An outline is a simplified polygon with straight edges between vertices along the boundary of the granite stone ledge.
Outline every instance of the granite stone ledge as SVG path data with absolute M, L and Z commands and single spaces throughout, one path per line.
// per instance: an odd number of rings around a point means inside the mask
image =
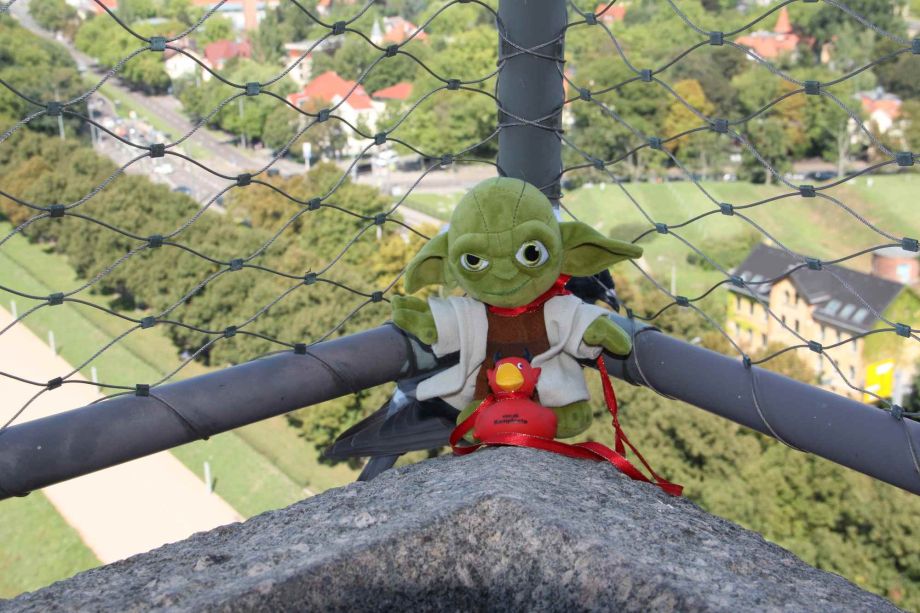
M 671 498 L 653 486 L 632 482 L 607 465 L 571 459 L 533 450 L 505 448 L 483 450 L 462 458 L 444 457 L 385 473 L 374 481 L 349 485 L 237 524 L 226 526 L 74 577 L 0 604 L 1 611 L 275 611 L 284 610 L 365 611 L 419 610 L 432 611 L 503 610 L 577 611 L 898 611 L 889 601 L 864 591 L 839 576 L 815 569 L 754 533 L 706 513 L 687 500 Z

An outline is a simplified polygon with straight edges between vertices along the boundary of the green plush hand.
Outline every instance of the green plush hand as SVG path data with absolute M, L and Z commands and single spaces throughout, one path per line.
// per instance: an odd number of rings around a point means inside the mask
M 395 296 L 391 299 L 392 315 L 392 320 L 398 327 L 415 336 L 424 343 L 431 345 L 437 341 L 437 331 L 433 316 L 427 301 L 413 296 Z
M 588 345 L 597 346 L 601 346 L 610 353 L 617 355 L 627 355 L 631 351 L 632 343 L 629 334 L 607 317 L 599 317 L 588 326 L 583 337 L 583 341 Z

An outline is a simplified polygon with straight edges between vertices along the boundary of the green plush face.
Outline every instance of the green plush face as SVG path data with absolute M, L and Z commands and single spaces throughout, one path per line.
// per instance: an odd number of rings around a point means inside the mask
M 465 195 L 453 212 L 448 232 L 432 239 L 411 262 L 406 272 L 406 287 L 410 293 L 428 284 L 458 285 L 473 298 L 494 306 L 513 307 L 529 303 L 548 290 L 560 275 L 584 276 L 596 274 L 620 260 L 641 255 L 641 247 L 606 238 L 588 226 L 577 222 L 561 223 L 557 221 L 550 201 L 535 187 L 523 181 L 509 178 L 495 178 L 482 182 Z

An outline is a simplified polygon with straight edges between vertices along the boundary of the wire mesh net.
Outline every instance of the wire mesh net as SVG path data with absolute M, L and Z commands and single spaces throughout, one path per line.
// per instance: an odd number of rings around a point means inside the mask
M 723 340 L 703 339 L 715 348 L 738 355 L 746 366 L 769 366 L 789 354 L 815 355 L 815 383 L 876 403 L 898 419 L 916 417 L 866 381 L 861 355 L 896 356 L 899 369 L 917 359 L 916 309 L 866 294 L 877 289 L 845 266 L 865 269 L 870 255 L 896 248 L 915 254 L 918 231 L 895 206 L 886 211 L 847 204 L 846 188 L 871 189 L 873 177 L 891 171 L 909 172 L 917 160 L 892 130 L 886 134 L 851 101 L 850 87 L 873 67 L 920 54 L 919 43 L 888 31 L 841 2 L 825 0 L 821 10 L 843 14 L 850 34 L 864 29 L 891 41 L 890 53 L 853 65 L 815 60 L 811 78 L 768 58 L 762 44 L 783 46 L 795 33 L 777 26 L 764 34 L 762 28 L 813 1 L 788 0 L 741 16 L 737 24 L 707 24 L 699 13 L 668 4 L 631 3 L 630 12 L 658 11 L 656 19 L 667 26 L 658 40 L 632 39 L 620 5 L 570 5 L 569 25 L 556 39 L 525 50 L 507 39 L 493 3 L 457 0 L 432 8 L 421 25 L 408 27 L 394 43 L 374 34 L 373 3 L 340 6 L 334 20 L 289 0 L 288 17 L 309 25 L 311 40 L 290 50 L 283 67 L 247 81 L 203 57 L 185 42 L 215 19 L 225 2 L 217 2 L 198 19 L 167 35 L 134 27 L 99 0 L 99 33 L 128 39 L 123 55 L 62 93 L 3 78 L 0 85 L 22 103 L 21 112 L 0 132 L 0 162 L 30 146 L 29 130 L 90 131 L 96 148 L 117 162 L 92 169 L 92 179 L 59 187 L 60 201 L 34 199 L 24 178 L 9 177 L 0 183 L 9 228 L 0 239 L 0 251 L 24 236 L 67 253 L 80 278 L 43 294 L 9 283 L 0 288 L 23 305 L 0 331 L 2 335 L 67 303 L 122 323 L 107 341 L 82 349 L 71 370 L 45 382 L 2 371 L 1 376 L 35 388 L 31 400 L 2 416 L 3 430 L 18 421 L 36 398 L 67 385 L 92 383 L 108 394 L 150 395 L 200 360 L 215 365 L 242 361 L 274 350 L 308 352 L 310 344 L 380 322 L 415 241 L 435 230 L 424 216 L 403 214 L 407 202 L 447 168 L 485 169 L 481 176 L 500 173 L 495 156 L 500 131 L 518 125 L 552 126 L 564 146 L 565 169 L 542 190 L 560 200 L 564 213 L 646 247 L 646 256 L 619 288 L 629 316 L 657 325 L 681 310 L 691 312 Z M 218 100 L 199 100 L 198 117 L 176 136 L 145 141 L 98 118 L 99 92 L 150 58 L 191 61 L 201 79 L 220 84 Z M 567 94 L 564 105 L 547 118 L 521 118 L 506 111 L 493 92 L 507 60 L 523 53 L 554 61 Z M 155 327 L 182 348 L 182 359 L 152 380 L 131 380 L 127 374 L 109 370 L 93 383 L 80 376 L 127 340 Z M 820 127 L 823 139 L 836 137 L 842 155 L 857 145 L 868 151 L 868 161 L 839 176 L 806 184 L 787 163 L 787 148 L 778 145 Z M 373 51 L 370 58 L 354 62 L 346 90 L 331 101 L 285 93 L 298 72 L 346 39 Z M 227 153 L 208 127 L 237 120 L 244 140 L 247 112 L 258 102 L 283 111 L 276 148 L 266 157 Z M 427 45 L 458 10 L 492 24 L 509 49 L 499 59 L 494 38 L 480 41 L 484 61 L 451 56 L 449 42 L 434 52 Z M 395 149 L 420 160 L 396 193 L 378 193 L 352 180 L 371 154 Z M 420 74 L 411 97 L 369 120 L 355 109 L 374 104 L 363 87 L 401 62 Z M 155 174 L 172 163 L 194 182 L 196 201 L 175 202 L 162 191 L 143 190 L 132 173 Z M 700 63 L 713 62 L 728 80 L 739 61 L 756 63 L 737 100 L 700 85 Z M 341 161 L 298 178 L 287 157 L 318 132 L 311 144 Z M 770 273 L 741 265 L 736 250 L 767 242 Z M 738 167 L 767 186 L 755 194 L 736 187 L 735 172 Z M 470 130 L 454 129 L 446 108 L 461 108 Z M 108 197 L 133 199 L 133 206 L 111 210 Z M 651 185 L 665 186 L 668 200 L 650 200 Z M 61 153 L 60 165 L 78 163 L 79 149 Z M 674 279 L 687 261 L 696 266 L 687 281 Z M 783 440 L 763 410 L 760 418 L 777 439 Z M 491 62 L 495 68 L 473 75 L 469 67 Z M 830 296 L 806 306 L 810 293 Z M 756 393 L 756 368 L 746 370 Z M 349 239 L 331 244 L 344 227 Z

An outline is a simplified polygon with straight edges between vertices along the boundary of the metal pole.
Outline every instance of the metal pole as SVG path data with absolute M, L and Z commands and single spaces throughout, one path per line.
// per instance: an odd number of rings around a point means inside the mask
M 17 495 L 271 417 L 411 375 L 437 364 L 429 352 L 389 324 L 369 331 L 312 346 L 306 354 L 286 352 L 150 390 L 150 397 L 130 394 L 13 426 L 0 433 L 0 499 Z
M 428 370 L 436 365 L 431 353 L 390 325 L 311 347 L 309 355 L 283 353 L 151 390 L 154 397 L 123 396 L 12 427 L 0 434 L 0 500 L 173 447 L 303 407 Z M 920 476 L 915 468 L 908 443 L 920 454 L 920 422 L 893 419 L 890 413 L 759 368 L 745 369 L 740 361 L 684 342 L 650 329 L 637 335 L 633 354 L 626 360 L 607 357 L 610 373 L 631 383 L 648 385 L 660 392 L 769 435 L 755 405 L 750 378 L 754 372 L 759 407 L 774 430 L 790 444 L 919 495 Z M 633 329 L 630 320 L 613 316 L 624 329 Z
M 634 350 L 627 360 L 606 357 L 610 374 L 634 384 L 647 386 L 663 394 L 693 405 L 770 436 L 770 427 L 788 444 L 920 495 L 920 476 L 916 456 L 920 456 L 920 422 L 907 419 L 897 419 L 888 412 L 757 367 L 746 368 L 740 359 L 726 356 L 649 329 L 635 336 Z M 625 330 L 633 331 L 633 321 L 614 315 L 613 319 Z
M 560 72 L 563 56 L 563 38 L 567 21 L 565 0 L 500 0 L 498 12 L 503 39 L 499 43 L 499 63 L 504 62 L 498 77 L 497 96 L 500 102 L 499 121 L 501 129 L 498 135 L 499 150 L 497 163 L 502 172 L 508 176 L 525 180 L 539 187 L 557 206 L 560 193 L 559 182 L 562 170 L 560 130 L 562 108 L 564 100 L 563 80 Z M 522 53 L 520 49 L 528 49 L 531 53 Z M 540 122 L 536 126 L 524 122 Z

